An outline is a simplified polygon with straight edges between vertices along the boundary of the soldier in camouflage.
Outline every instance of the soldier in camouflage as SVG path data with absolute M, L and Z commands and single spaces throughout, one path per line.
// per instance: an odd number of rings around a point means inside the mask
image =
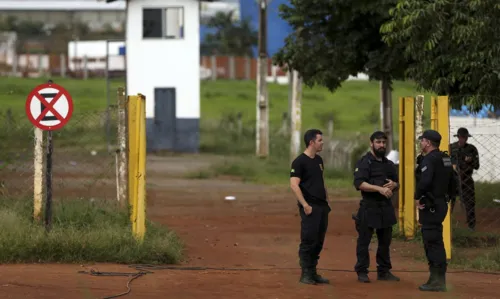
M 479 156 L 477 148 L 474 145 L 467 143 L 469 137 L 471 136 L 466 128 L 459 128 L 455 137 L 458 137 L 458 141 L 450 144 L 451 158 L 455 171 L 457 171 L 459 179 L 459 193 L 462 201 L 465 207 L 467 222 L 469 229 L 474 230 L 476 225 L 475 212 L 475 188 L 472 176 L 474 170 L 478 170 L 480 165 L 479 160 Z M 455 200 L 453 198 L 451 210 L 453 211 Z

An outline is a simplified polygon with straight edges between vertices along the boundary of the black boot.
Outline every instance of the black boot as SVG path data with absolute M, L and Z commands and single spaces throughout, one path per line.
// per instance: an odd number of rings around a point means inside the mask
M 301 283 L 314 285 L 316 282 L 314 278 L 314 270 L 311 268 L 302 268 L 302 271 L 301 276 L 299 282 Z
M 367 273 L 359 272 L 361 273 L 357 273 L 358 277 L 358 281 L 364 283 L 370 283 L 370 280 Z
M 446 290 L 445 277 L 445 270 L 443 271 L 439 269 L 434 268 L 430 268 L 430 276 L 428 281 L 424 284 L 420 286 L 419 285 L 419 290 L 423 291 L 436 292 L 445 292 Z
M 394 275 L 390 272 L 389 271 L 387 272 L 379 272 L 377 275 L 377 280 L 386 281 L 400 281 L 400 278 Z
M 313 270 L 313 278 L 316 283 L 323 284 L 329 284 L 329 280 L 323 277 L 317 273 L 316 266 Z

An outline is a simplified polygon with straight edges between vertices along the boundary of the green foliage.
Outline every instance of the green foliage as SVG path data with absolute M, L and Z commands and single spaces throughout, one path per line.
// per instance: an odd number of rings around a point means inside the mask
M 200 48 L 202 55 L 224 55 L 247 56 L 253 56 L 252 47 L 256 46 L 258 42 L 258 38 L 257 31 L 253 28 L 249 19 L 247 19 L 237 22 L 233 21 L 234 10 L 227 13 L 219 12 L 207 21 L 207 27 L 216 30 L 216 32 L 207 34 L 204 41 L 201 44 Z
M 392 19 L 381 27 L 384 41 L 389 45 L 401 47 L 410 64 L 407 70 L 406 75 L 417 83 L 419 87 L 425 90 L 431 90 L 440 95 L 449 95 L 454 107 L 464 104 L 469 105 L 471 110 L 478 111 L 483 103 L 498 104 L 500 91 L 500 30 L 500 3 L 496 0 L 440 0 L 432 1 L 410 0 L 399 0 L 397 6 L 390 10 Z
M 55 202 L 53 208 L 53 229 L 47 233 L 43 226 L 32 222 L 32 199 L 10 199 L 4 197 L 0 198 L 0 224 L 2 228 L 0 232 L 0 262 L 4 263 L 19 262 L 107 262 L 126 263 L 177 263 L 182 257 L 183 245 L 176 235 L 172 231 L 147 221 L 147 230 L 143 244 L 134 239 L 131 232 L 128 211 L 119 207 L 115 202 L 96 200 L 92 202 L 87 200 L 64 200 Z
M 371 79 L 382 80 L 403 79 L 406 63 L 399 46 L 390 47 L 382 41 L 380 34 L 380 25 L 390 20 L 389 9 L 395 6 L 397 0 L 361 0 L 357 1 L 339 0 L 328 1 L 316 0 L 291 0 L 289 5 L 280 5 L 281 17 L 288 22 L 295 32 L 291 34 L 286 38 L 284 47 L 275 55 L 274 59 L 276 63 L 282 66 L 286 65 L 300 73 L 306 85 L 311 86 L 316 84 L 325 86 L 332 91 L 337 89 L 351 75 L 355 76 L 360 72 L 367 73 Z

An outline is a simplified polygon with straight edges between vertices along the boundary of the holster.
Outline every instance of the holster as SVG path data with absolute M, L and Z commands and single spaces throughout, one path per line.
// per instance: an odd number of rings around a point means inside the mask
M 425 205 L 424 209 L 429 209 L 430 212 L 433 213 L 435 212 L 435 198 L 432 193 L 428 192 L 421 198 L 420 199 L 420 204 L 424 204 Z

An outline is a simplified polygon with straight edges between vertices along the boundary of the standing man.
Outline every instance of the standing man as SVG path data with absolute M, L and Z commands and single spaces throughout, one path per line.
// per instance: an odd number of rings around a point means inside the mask
M 420 171 L 420 175 L 417 182 L 415 194 L 416 205 L 419 210 L 419 222 L 422 224 L 421 229 L 425 251 L 429 266 L 430 276 L 427 282 L 418 288 L 422 291 L 446 291 L 446 281 L 445 277 L 447 268 L 446 254 L 443 239 L 443 222 L 447 214 L 449 198 L 455 195 L 456 187 L 451 160 L 448 155 L 439 151 L 441 136 L 437 131 L 431 130 L 427 130 L 419 137 L 421 150 L 425 154 L 419 167 Z
M 476 225 L 475 210 L 475 190 L 474 181 L 472 177 L 473 170 L 478 170 L 480 165 L 478 151 L 474 145 L 467 143 L 469 137 L 471 136 L 466 128 L 459 128 L 455 137 L 458 137 L 458 141 L 450 144 L 451 155 L 452 163 L 460 178 L 460 193 L 462 202 L 465 206 L 467 223 L 470 230 L 474 230 Z M 452 198 L 452 212 L 454 207 L 455 198 Z
M 392 231 L 393 225 L 397 223 L 396 217 L 391 198 L 394 192 L 399 186 L 397 172 L 394 163 L 386 158 L 386 147 L 387 137 L 385 133 L 378 131 L 372 134 L 370 138 L 370 144 L 371 150 L 358 161 L 354 173 L 354 187 L 361 192 L 362 198 L 359 209 L 356 216 L 353 216 L 358 234 L 356 253 L 357 257 L 357 262 L 355 266 L 355 270 L 358 276 L 358 281 L 366 283 L 370 282 L 368 275 L 368 270 L 370 262 L 369 251 L 369 246 L 374 231 L 376 231 L 378 242 L 378 247 L 376 255 L 377 267 L 377 280 L 397 281 L 401 280 L 389 271 L 392 267 L 390 259 L 390 246 L 392 239 Z
M 301 242 L 299 248 L 300 265 L 302 269 L 302 274 L 299 282 L 307 284 L 329 283 L 329 281 L 317 274 L 316 268 L 318 263 L 320 253 L 322 249 L 328 225 L 328 217 L 330 210 L 328 197 L 323 175 L 324 167 L 323 160 L 317 153 L 321 152 L 323 145 L 322 131 L 315 129 L 311 129 L 306 132 L 304 136 L 304 140 L 306 147 L 305 151 L 301 154 L 292 162 L 290 176 L 290 186 L 298 202 L 298 206 L 301 219 Z

